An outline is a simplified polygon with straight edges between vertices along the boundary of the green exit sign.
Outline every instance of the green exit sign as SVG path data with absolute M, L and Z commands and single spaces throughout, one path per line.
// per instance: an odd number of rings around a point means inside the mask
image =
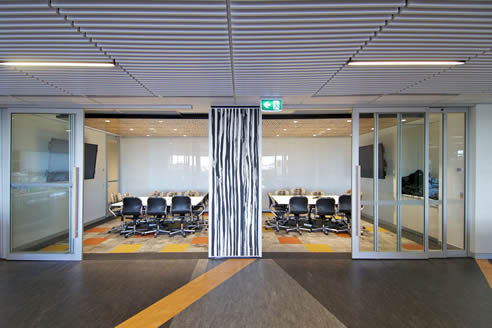
M 280 99 L 262 99 L 261 102 L 261 110 L 264 111 L 281 111 L 282 109 L 282 100 Z

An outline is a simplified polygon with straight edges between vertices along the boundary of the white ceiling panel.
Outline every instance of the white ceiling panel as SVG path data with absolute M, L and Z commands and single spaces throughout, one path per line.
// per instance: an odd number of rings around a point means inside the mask
M 345 2 L 335 1 L 316 2 L 312 1 L 289 1 L 275 2 L 253 1 L 230 1 L 232 51 L 234 60 L 235 89 L 237 95 L 292 95 L 315 94 L 326 81 L 337 72 L 358 49 L 395 13 L 403 1 L 379 1 L 375 2 L 359 1 L 349 1 Z
M 128 1 L 53 1 L 52 3 L 67 20 L 71 22 L 106 54 L 155 96 L 233 96 L 226 4 L 225 1 L 142 1 L 138 2 Z
M 361 103 L 356 97 L 391 95 L 377 100 L 381 102 L 393 101 L 394 95 L 434 94 L 438 95 L 475 94 L 491 94 L 492 87 L 492 1 L 396 0 L 362 1 L 240 0 L 133 1 L 127 0 L 21 0 L 17 1 L 0 1 L 0 62 L 15 61 L 113 62 L 116 67 L 99 69 L 57 68 L 0 68 L 0 95 L 49 96 L 137 97 L 133 103 L 162 103 L 162 98 L 199 97 L 237 102 L 245 97 L 277 96 L 299 98 L 305 104 L 332 104 L 337 99 Z M 352 60 L 459 60 L 466 64 L 454 67 L 357 67 L 346 65 Z M 141 101 L 142 97 L 158 100 Z M 198 103 L 197 108 L 203 109 L 205 105 Z

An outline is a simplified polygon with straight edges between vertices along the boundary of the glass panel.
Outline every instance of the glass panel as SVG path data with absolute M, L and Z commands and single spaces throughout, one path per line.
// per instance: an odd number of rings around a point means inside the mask
M 359 164 L 361 167 L 361 200 L 362 202 L 361 217 L 362 234 L 359 239 L 359 248 L 361 252 L 374 251 L 374 236 L 373 232 L 374 212 L 374 168 L 373 164 L 374 154 L 374 114 L 362 114 L 359 123 Z
M 379 233 L 378 251 L 389 252 L 396 251 L 397 247 L 397 213 L 398 181 L 397 177 L 398 153 L 398 119 L 397 114 L 380 114 L 378 122 L 378 136 L 380 164 L 379 166 L 380 175 L 378 181 L 378 195 L 379 199 L 378 214 L 378 235 Z
M 118 154 L 119 148 L 119 138 L 117 137 L 107 135 L 107 166 L 108 164 L 107 173 L 107 177 L 108 181 L 115 181 L 119 179 L 119 158 Z
M 465 213 L 465 158 L 466 154 L 465 143 L 465 113 L 447 113 L 447 177 L 446 183 L 447 205 L 447 247 L 449 250 L 458 249 L 464 249 L 464 235 Z
M 392 205 L 379 204 L 378 215 L 378 251 L 383 252 L 396 252 L 397 250 L 397 207 L 396 202 Z
M 401 208 L 402 235 L 401 240 L 401 251 L 404 252 L 424 252 L 424 204 L 420 205 L 402 205 Z
M 443 118 L 441 113 L 430 113 L 429 116 L 429 250 L 442 250 L 442 171 L 442 122 Z
M 425 115 L 422 113 L 405 113 L 401 115 L 401 151 L 400 156 L 401 206 L 401 251 L 416 251 L 423 250 L 424 242 L 424 192 L 425 132 Z M 418 244 L 410 246 L 408 245 L 413 243 Z
M 40 114 L 12 114 L 11 147 L 11 248 L 12 252 L 28 251 L 66 253 L 70 251 L 69 242 L 70 214 L 70 180 L 72 163 L 71 148 L 71 130 L 70 115 Z

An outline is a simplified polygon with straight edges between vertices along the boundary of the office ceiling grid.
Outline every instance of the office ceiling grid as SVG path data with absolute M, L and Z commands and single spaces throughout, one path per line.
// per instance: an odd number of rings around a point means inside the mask
M 232 73 L 230 59 L 226 3 L 222 1 L 98 1 L 53 1 L 52 5 L 57 7 L 63 15 L 100 47 L 122 67 L 150 90 L 155 96 L 232 96 Z
M 492 62 L 482 55 L 492 47 L 492 1 L 443 1 L 409 0 L 365 46 L 353 56 L 353 60 L 375 61 L 380 60 L 426 60 L 465 61 L 465 65 L 449 67 L 372 67 L 346 66 L 320 91 L 319 95 L 407 93 L 477 93 L 490 92 L 490 81 L 486 81 L 485 75 L 490 74 L 492 67 Z
M 22 0 L 0 2 L 0 61 L 21 60 L 51 61 L 116 62 L 116 68 L 87 69 L 63 68 L 0 68 L 0 95 L 147 96 L 179 97 L 194 96 L 220 97 L 225 96 L 322 96 L 345 95 L 490 93 L 492 86 L 489 77 L 492 72 L 492 1 L 381 0 L 377 1 L 250 1 L 246 0 L 174 1 L 84 0 Z M 454 67 L 358 67 L 346 65 L 349 60 L 463 60 L 467 64 Z
M 82 62 L 111 62 L 110 58 L 105 54 L 82 32 L 62 15 L 49 1 L 27 1 L 0 1 L 0 61 L 33 61 Z M 5 95 L 25 94 L 32 95 L 102 95 L 125 94 L 131 96 L 147 96 L 151 95 L 120 68 L 88 69 L 44 68 L 18 67 L 0 70 L 1 80 L 7 80 L 0 85 L 0 94 Z
M 379 30 L 404 1 L 379 1 L 375 2 L 361 1 L 326 1 L 322 2 L 304 1 L 279 1 L 271 2 L 249 1 L 231 1 L 232 37 L 236 91 L 237 95 L 292 95 L 315 94 L 324 83 L 344 65 L 353 54 Z

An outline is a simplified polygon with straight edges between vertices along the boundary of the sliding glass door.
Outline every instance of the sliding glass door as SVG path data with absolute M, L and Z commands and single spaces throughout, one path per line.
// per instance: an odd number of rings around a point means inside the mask
M 83 110 L 44 110 L 40 112 L 25 110 L 6 110 L 3 114 L 3 157 L 6 164 L 3 173 L 4 178 L 3 191 L 5 196 L 3 210 L 5 248 L 8 259 L 37 260 L 81 260 L 82 226 L 81 222 L 82 212 L 82 181 L 83 155 L 82 151 L 83 141 Z
M 466 110 L 429 109 L 383 110 L 378 111 L 355 109 L 353 113 L 353 189 L 358 196 L 353 199 L 354 216 L 353 225 L 353 258 L 422 258 L 466 255 L 466 204 L 465 200 L 466 172 Z

